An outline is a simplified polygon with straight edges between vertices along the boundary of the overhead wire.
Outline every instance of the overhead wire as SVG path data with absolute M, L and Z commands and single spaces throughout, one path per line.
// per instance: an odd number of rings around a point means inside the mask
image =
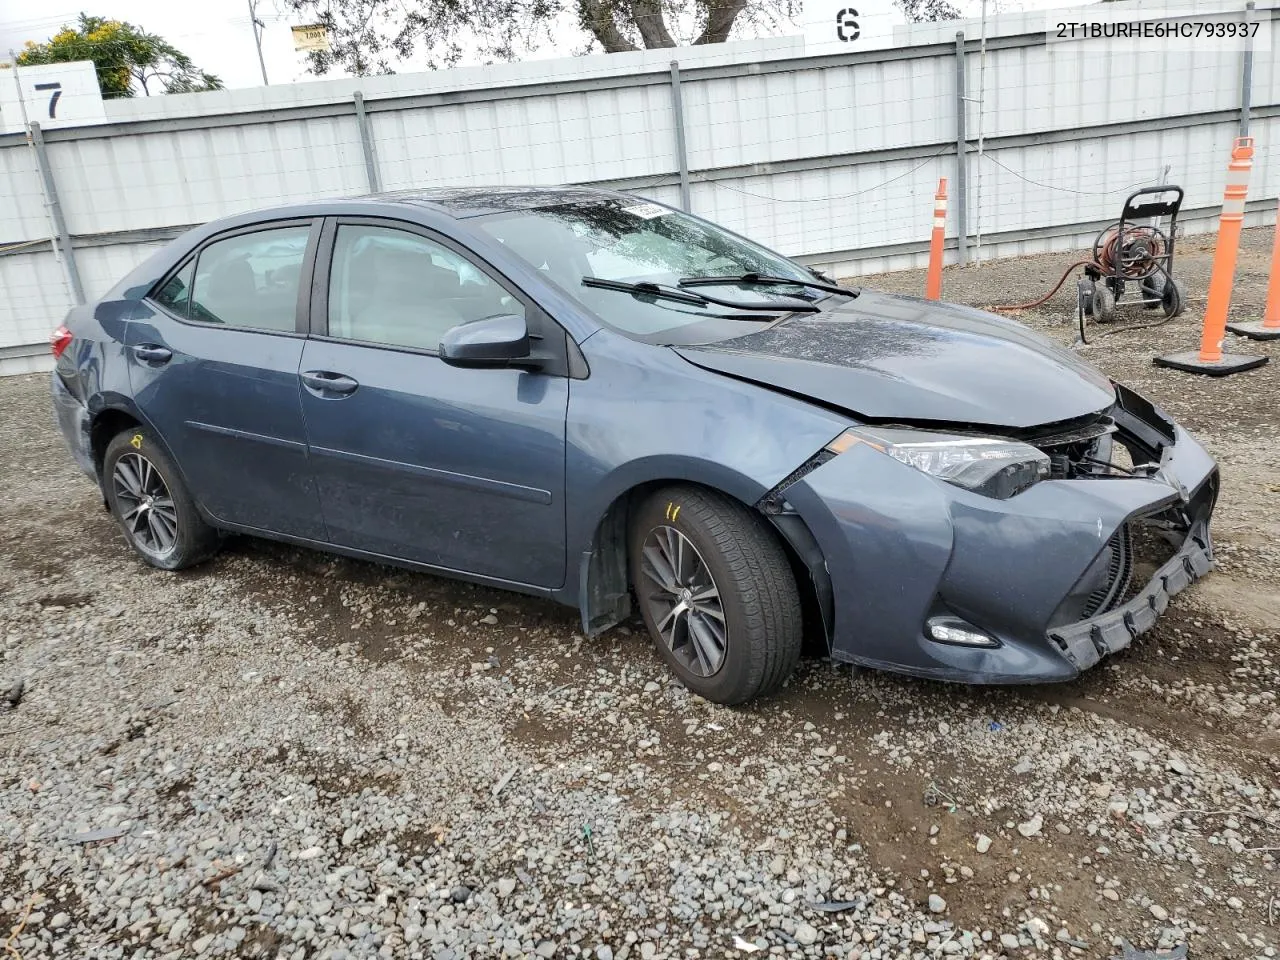
M 1038 181 L 1025 175 L 1001 162 L 989 153 L 983 154 L 987 160 L 1023 181 L 1038 187 L 1076 195 L 1091 196 L 1111 196 L 1141 186 L 1148 181 L 1140 181 L 1108 191 L 1093 191 L 1061 186 Z
M 949 145 L 936 153 L 926 157 L 917 164 L 904 172 L 873 185 L 843 196 L 827 196 L 816 198 L 779 198 L 736 188 L 717 180 L 704 177 L 693 182 L 709 183 L 714 187 L 740 194 L 779 203 L 802 203 L 819 202 L 830 203 L 836 201 L 851 199 L 882 188 L 909 176 L 939 157 L 955 149 Z

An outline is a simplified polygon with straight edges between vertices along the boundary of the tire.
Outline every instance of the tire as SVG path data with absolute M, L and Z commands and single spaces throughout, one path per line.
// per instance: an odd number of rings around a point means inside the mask
M 1144 309 L 1153 311 L 1161 307 L 1164 294 L 1164 289 L 1166 282 L 1164 275 L 1158 272 L 1141 281 L 1141 292 Z
M 205 523 L 173 463 L 150 431 L 142 427 L 134 427 L 117 434 L 107 446 L 103 466 L 103 485 L 109 509 L 120 525 L 127 542 L 145 562 L 160 569 L 179 570 L 200 563 L 215 553 L 220 543 L 219 532 Z
M 631 578 L 643 619 L 659 653 L 686 687 L 708 700 L 727 705 L 739 704 L 779 689 L 799 661 L 803 637 L 802 608 L 795 579 L 781 543 L 761 519 L 739 503 L 717 493 L 691 486 L 674 486 L 655 493 L 633 516 L 629 554 Z M 672 583 L 672 565 L 662 568 L 664 557 L 678 555 L 682 558 L 680 574 Z M 714 590 L 718 598 L 708 598 L 708 589 Z
M 1084 278 L 1080 278 L 1077 282 L 1078 310 L 1078 315 L 1088 317 L 1092 316 L 1092 308 L 1094 293 L 1094 282 Z
M 1115 318 L 1116 300 L 1114 292 L 1104 282 L 1100 282 L 1095 285 L 1092 307 L 1092 314 L 1095 320 L 1100 323 L 1109 323 Z
M 1164 315 L 1168 318 L 1172 318 L 1181 314 L 1185 308 L 1186 297 L 1185 288 L 1180 280 L 1172 278 L 1165 284 L 1162 294 L 1161 305 Z

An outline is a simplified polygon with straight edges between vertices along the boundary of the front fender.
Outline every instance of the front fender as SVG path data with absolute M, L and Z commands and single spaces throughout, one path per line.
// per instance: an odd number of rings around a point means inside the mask
M 587 379 L 571 381 L 567 424 L 566 521 L 569 567 L 582 566 L 596 548 L 597 533 L 615 505 L 639 486 L 657 483 L 694 483 L 715 489 L 751 506 L 850 424 L 847 417 L 781 394 L 696 367 L 667 348 L 638 343 L 605 329 L 582 344 L 591 372 Z M 556 598 L 578 606 L 586 578 L 570 576 Z
M 864 664 L 901 660 L 903 644 L 913 642 L 933 603 L 939 583 L 951 559 L 955 536 L 948 500 L 935 479 L 861 444 L 829 461 L 786 489 L 785 498 L 807 525 L 821 549 L 833 585 L 835 608 L 832 636 L 832 656 Z

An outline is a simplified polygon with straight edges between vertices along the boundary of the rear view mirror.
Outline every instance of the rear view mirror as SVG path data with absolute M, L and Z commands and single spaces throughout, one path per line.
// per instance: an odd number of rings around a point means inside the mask
M 486 367 L 501 366 L 530 357 L 530 342 L 527 324 L 522 315 L 499 315 L 456 326 L 445 332 L 439 346 L 439 357 L 448 364 L 461 367 Z

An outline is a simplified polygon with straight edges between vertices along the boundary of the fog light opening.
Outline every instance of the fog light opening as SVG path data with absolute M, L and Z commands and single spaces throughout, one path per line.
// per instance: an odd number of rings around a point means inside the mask
M 933 617 L 927 623 L 927 631 L 930 638 L 936 642 L 961 646 L 990 648 L 999 646 L 999 642 L 995 639 L 972 625 L 956 617 Z

